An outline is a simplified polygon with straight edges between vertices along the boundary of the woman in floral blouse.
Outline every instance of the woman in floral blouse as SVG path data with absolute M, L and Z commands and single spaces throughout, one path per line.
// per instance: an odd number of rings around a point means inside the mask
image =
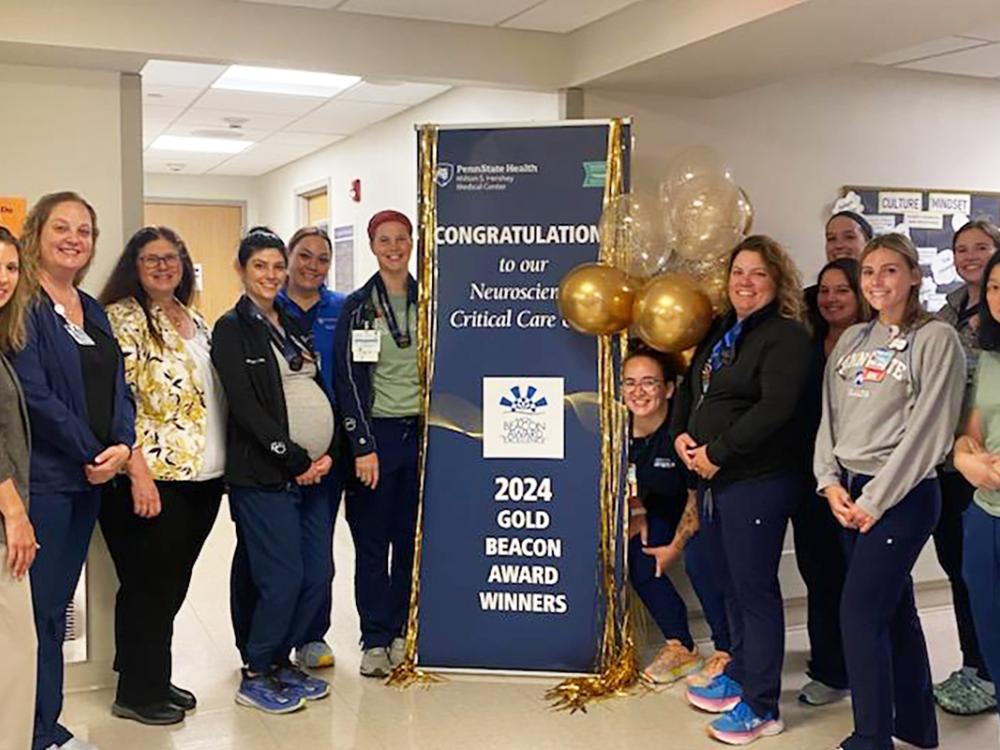
M 167 227 L 144 227 L 130 239 L 101 296 L 124 359 L 126 378 L 136 399 L 136 445 L 125 476 L 119 477 L 105 494 L 100 522 L 120 580 L 115 616 L 117 694 L 112 713 L 147 724 L 177 724 L 196 703 L 195 696 L 171 683 L 171 643 L 174 619 L 185 598 L 194 565 L 218 513 L 223 487 L 226 408 L 223 393 L 210 359 L 209 330 L 201 316 L 189 306 L 194 292 L 194 267 L 181 238 Z

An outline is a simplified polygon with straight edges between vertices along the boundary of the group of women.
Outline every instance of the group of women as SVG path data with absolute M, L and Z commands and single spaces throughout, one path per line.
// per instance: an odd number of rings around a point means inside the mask
M 170 677 L 173 623 L 226 488 L 237 540 L 231 572 L 231 614 L 243 668 L 236 701 L 273 714 L 294 711 L 329 694 L 329 683 L 301 669 L 333 665 L 328 644 L 333 525 L 342 492 L 356 551 L 355 594 L 361 622 L 362 675 L 384 676 L 403 659 L 416 509 L 420 394 L 416 356 L 417 285 L 408 272 L 413 228 L 404 214 L 385 210 L 372 217 L 367 230 L 379 271 L 346 299 L 324 287 L 332 252 L 325 233 L 305 227 L 286 243 L 265 226 L 253 229 L 241 240 L 235 262 L 245 293 L 211 330 L 192 304 L 195 268 L 181 237 L 166 227 L 145 227 L 130 239 L 97 301 L 77 288 L 93 258 L 98 231 L 96 211 L 77 193 L 43 196 L 28 215 L 20 240 L 0 227 L 0 649 L 16 680 L 0 686 L 0 749 L 90 748 L 60 724 L 66 615 L 98 518 L 119 577 L 115 619 L 116 716 L 151 724 L 177 724 L 198 700 Z M 827 222 L 827 264 L 805 292 L 787 251 L 766 235 L 747 237 L 729 256 L 729 311 L 717 318 L 685 371 L 680 361 L 636 346 L 623 361 L 623 396 L 631 414 L 629 579 L 667 640 L 644 674 L 659 684 L 687 678 L 687 699 L 701 710 L 719 713 L 708 733 L 725 743 L 742 744 L 783 731 L 779 708 L 785 629 L 778 571 L 787 524 L 793 523 L 798 565 L 808 589 L 809 679 L 798 698 L 816 706 L 853 694 L 854 730 L 840 750 L 890 750 L 894 736 L 922 748 L 938 745 L 934 702 L 954 713 L 975 713 L 996 707 L 991 671 L 1000 668 L 1000 231 L 987 221 L 971 221 L 954 235 L 955 267 L 966 283 L 935 319 L 919 305 L 921 275 L 916 248 L 903 235 L 873 235 L 864 217 L 842 211 Z M 941 684 L 933 687 L 910 575 L 917 556 L 931 535 L 952 585 L 964 664 Z M 691 636 L 684 602 L 665 573 L 682 556 L 709 625 L 716 653 L 703 661 Z
M 902 234 L 875 235 L 862 215 L 841 211 L 827 222 L 827 257 L 816 286 L 803 290 L 795 266 L 780 244 L 765 236 L 748 237 L 729 255 L 729 308 L 700 343 L 679 386 L 677 360 L 634 346 L 623 363 L 623 393 L 632 416 L 630 452 L 630 578 L 667 642 L 643 672 L 649 680 L 668 684 L 687 676 L 687 700 L 696 708 L 721 715 L 708 725 L 709 735 L 727 744 L 743 744 L 784 731 L 779 710 L 785 632 L 778 572 L 788 522 L 793 526 L 797 563 L 807 587 L 811 656 L 800 702 L 822 706 L 851 694 L 855 728 L 837 750 L 892 750 L 894 737 L 925 749 L 938 746 L 935 703 L 953 714 L 974 714 L 996 709 L 996 692 L 989 673 L 1000 669 L 1000 424 L 1000 233 L 988 220 L 972 220 L 954 234 L 955 268 L 965 283 L 935 318 L 923 310 L 919 297 L 922 274 L 916 247 Z M 926 646 L 916 608 L 910 571 L 931 535 L 952 587 L 964 664 L 942 683 L 932 686 Z M 693 645 L 683 601 L 663 574 L 682 555 L 714 640 L 715 654 L 705 662 Z
M 192 304 L 196 284 L 193 262 L 182 239 L 167 227 L 145 227 L 130 238 L 97 300 L 78 288 L 93 258 L 98 232 L 96 211 L 82 196 L 65 191 L 43 196 L 28 213 L 20 239 L 0 227 L 0 648 L 8 678 L 0 689 L 0 749 L 93 748 L 61 725 L 65 619 L 98 519 L 119 579 L 115 608 L 116 716 L 149 724 L 178 724 L 198 704 L 195 694 L 171 682 L 172 625 L 187 593 L 196 559 L 215 522 L 225 488 L 237 536 L 231 575 L 231 609 L 236 643 L 244 664 L 236 701 L 270 713 L 289 713 L 329 694 L 329 683 L 302 670 L 333 665 L 333 655 L 324 638 L 330 624 L 333 523 L 345 488 L 349 524 L 357 547 L 356 594 L 362 625 L 362 674 L 381 677 L 402 660 L 416 509 L 416 427 L 419 404 L 415 336 L 415 283 L 407 272 L 413 227 L 403 213 L 383 210 L 367 227 L 379 270 L 366 285 L 347 298 L 324 287 L 333 251 L 325 232 L 304 227 L 287 244 L 267 227 L 255 227 L 241 240 L 235 260 L 245 293 L 211 330 Z

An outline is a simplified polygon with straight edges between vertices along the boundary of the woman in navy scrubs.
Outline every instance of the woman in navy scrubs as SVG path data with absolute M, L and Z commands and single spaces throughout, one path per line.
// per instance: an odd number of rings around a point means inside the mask
M 30 574 L 38 643 L 38 677 L 33 750 L 46 750 L 53 746 L 76 750 L 86 750 L 94 746 L 75 738 L 58 720 L 62 708 L 63 662 L 62 646 L 66 627 L 66 613 L 79 579 L 100 507 L 102 486 L 127 465 L 134 442 L 134 405 L 124 377 L 123 360 L 106 315 L 97 301 L 77 288 L 92 259 L 98 231 L 95 210 L 76 193 L 64 192 L 42 196 L 26 218 L 23 237 L 25 261 L 37 269 L 37 284 L 28 315 L 26 347 L 16 355 L 14 365 L 23 387 L 31 422 L 30 515 L 40 547 Z
M 704 676 L 711 677 L 721 673 L 729 659 L 729 636 L 722 593 L 712 579 L 702 553 L 703 547 L 698 536 L 698 513 L 691 475 L 676 454 L 669 433 L 668 412 L 675 385 L 677 364 L 658 352 L 640 348 L 632 351 L 624 361 L 623 393 L 631 418 L 629 457 L 630 522 L 629 529 L 629 576 L 633 587 L 663 633 L 667 641 L 644 671 L 646 677 L 659 684 L 669 684 L 704 667 Z M 689 629 L 686 605 L 666 573 L 681 555 L 712 632 L 716 653 L 706 664 L 696 649 Z

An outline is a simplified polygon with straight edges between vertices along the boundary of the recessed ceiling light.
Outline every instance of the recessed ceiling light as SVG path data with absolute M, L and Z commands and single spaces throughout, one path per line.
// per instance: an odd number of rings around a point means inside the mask
M 244 141 L 231 139 L 161 135 L 149 146 L 153 150 L 232 154 L 241 152 L 253 145 L 253 141 Z
M 360 77 L 327 73 L 236 65 L 232 65 L 212 84 L 212 88 L 255 92 L 283 94 L 329 98 L 360 81 Z

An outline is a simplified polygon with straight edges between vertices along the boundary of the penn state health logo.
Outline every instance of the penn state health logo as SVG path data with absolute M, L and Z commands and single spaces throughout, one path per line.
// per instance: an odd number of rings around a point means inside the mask
M 563 458 L 564 399 L 562 378 L 524 376 L 520 377 L 484 377 L 483 382 L 483 454 L 485 458 Z
M 453 181 L 455 174 L 455 168 L 453 164 L 445 162 L 439 162 L 435 174 L 435 181 L 438 187 L 445 188 Z

